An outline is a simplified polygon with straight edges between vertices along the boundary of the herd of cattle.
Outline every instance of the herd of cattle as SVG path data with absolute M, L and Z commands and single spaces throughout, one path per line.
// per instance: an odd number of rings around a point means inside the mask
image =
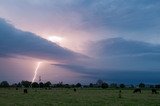
M 133 93 L 137 93 L 137 92 L 141 93 L 141 89 L 139 88 L 135 89 L 134 89 Z M 154 94 L 159 94 L 159 91 L 158 93 L 156 89 L 151 89 L 153 95 Z
M 137 89 L 134 89 L 133 93 L 141 93 L 141 89 L 139 88 L 135 88 Z M 159 92 L 157 92 L 157 90 L 153 88 L 154 89 L 151 89 L 152 94 L 159 94 Z M 24 93 L 28 93 L 28 90 L 26 89 L 23 90 Z M 73 89 L 75 93 L 77 90 L 76 88 Z M 119 92 L 121 95 L 121 90 Z M 16 90 L 18 90 L 17 88 Z

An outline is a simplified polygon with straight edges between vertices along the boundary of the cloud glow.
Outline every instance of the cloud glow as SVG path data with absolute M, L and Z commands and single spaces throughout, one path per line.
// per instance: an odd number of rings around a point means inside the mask
M 62 37 L 56 36 L 50 36 L 46 38 L 48 39 L 48 40 L 52 42 L 60 44 L 58 43 L 62 43 L 63 39 Z

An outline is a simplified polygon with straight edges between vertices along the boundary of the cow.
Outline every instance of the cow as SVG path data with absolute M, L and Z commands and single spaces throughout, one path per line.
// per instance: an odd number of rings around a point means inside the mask
M 134 89 L 133 93 L 137 93 L 137 92 L 141 93 L 141 89 L 139 88 L 135 89 Z
M 158 94 L 159 92 L 158 93 L 156 89 L 150 89 L 152 90 L 152 94 Z
M 123 97 L 122 96 L 121 94 L 122 92 L 123 91 L 119 90 L 119 98 Z
M 74 88 L 74 92 L 76 92 L 76 88 Z
M 16 87 L 16 90 L 18 90 L 18 87 Z
M 27 91 L 29 90 L 25 89 L 23 90 L 24 94 L 27 94 L 29 92 Z

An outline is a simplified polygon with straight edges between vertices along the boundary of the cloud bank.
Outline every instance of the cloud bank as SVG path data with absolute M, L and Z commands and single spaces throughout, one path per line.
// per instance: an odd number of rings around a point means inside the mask
M 89 47 L 90 52 L 95 53 L 95 55 L 104 56 L 132 56 L 136 55 L 134 56 L 149 54 L 159 54 L 160 52 L 160 45 L 157 45 L 144 42 L 132 40 L 128 40 L 121 38 L 109 38 L 111 39 L 107 39 L 92 43 Z
M 112 38 L 108 39 L 105 39 L 97 42 L 93 42 L 89 45 L 88 49 L 88 53 L 92 58 L 89 59 L 83 62 L 76 63 L 72 64 L 55 64 L 55 66 L 61 67 L 68 70 L 87 75 L 87 77 L 95 79 L 104 79 L 108 81 L 131 82 L 133 81 L 134 83 L 143 81 L 146 82 L 157 82 L 160 78 L 156 75 L 159 73 L 160 67 L 160 45 L 156 45 L 144 42 L 136 41 L 132 40 L 128 40 L 121 38 Z
M 49 60 L 63 61 L 75 59 L 82 56 L 83 58 L 83 56 L 68 49 L 61 47 L 58 45 L 52 42 L 46 40 L 38 36 L 33 33 L 27 32 L 17 29 L 12 25 L 6 22 L 4 19 L 0 18 L 0 57 L 12 57 L 21 55 L 22 56 L 26 56 L 40 59 Z

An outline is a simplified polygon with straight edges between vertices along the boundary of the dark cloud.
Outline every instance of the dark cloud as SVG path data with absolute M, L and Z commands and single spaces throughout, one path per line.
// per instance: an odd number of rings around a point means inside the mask
M 85 8 L 86 10 L 88 10 L 81 14 L 83 14 L 85 21 L 88 21 L 88 25 L 89 23 L 91 27 L 96 26 L 107 28 L 110 28 L 116 30 L 129 31 L 140 31 L 148 29 L 151 30 L 159 30 L 156 28 L 160 25 L 156 23 L 158 22 L 159 24 L 159 16 L 158 12 L 160 12 L 160 7 L 158 6 L 160 3 L 159 1 L 155 0 L 151 1 L 147 0 L 140 0 L 142 1 L 136 0 L 132 0 L 128 1 L 124 0 L 103 0 L 101 1 L 93 1 L 89 3 L 89 7 L 88 4 Z M 89 15 L 84 13 L 89 13 L 90 16 L 87 16 Z M 84 5 L 82 4 L 82 6 L 86 6 Z
M 160 45 L 156 45 L 148 43 L 138 41 L 130 40 L 126 40 L 122 38 L 111 38 L 109 39 L 104 40 L 91 44 L 89 47 L 90 54 L 93 53 L 93 57 L 96 57 L 97 61 L 99 61 L 99 62 L 107 67 L 119 69 L 137 70 L 142 70 L 159 69 L 159 65 L 160 60 L 159 55 L 160 57 Z
M 4 0 L 0 1 L 0 11 L 6 18 L 11 17 L 12 17 L 12 21 L 20 23 L 21 22 L 27 23 L 30 24 L 35 23 L 34 27 L 35 26 L 39 28 L 39 23 L 40 24 L 46 27 L 42 28 L 44 29 L 40 28 L 42 30 L 49 27 L 50 25 L 50 29 L 55 30 L 55 31 L 63 29 L 70 30 L 77 30 L 89 32 L 92 34 L 87 36 L 101 36 L 99 35 L 93 35 L 98 32 L 103 34 L 104 33 L 106 34 L 105 30 L 106 31 L 111 33 L 117 31 L 121 33 L 128 33 L 131 35 L 131 32 L 135 33 L 138 32 L 142 34 L 140 35 L 128 36 L 129 35 L 120 35 L 124 37 L 126 37 L 126 36 L 134 39 L 137 38 L 141 39 L 145 37 L 147 36 L 145 35 L 152 36 L 158 33 L 159 33 L 160 23 L 159 25 L 160 19 L 159 20 L 160 5 L 160 1 L 156 0 L 132 0 L 128 1 L 124 0 L 100 0 L 102 1 L 96 0 L 64 0 L 63 2 L 58 0 L 37 0 L 29 0 L 25 1 L 25 0 L 21 1 L 17 0 L 12 1 L 12 0 Z M 22 16 L 24 20 L 18 21 L 17 18 L 22 19 Z M 40 18 L 36 19 L 38 18 L 36 17 L 42 17 Z M 108 35 L 106 36 L 110 36 L 112 35 Z M 36 23 L 38 23 L 38 24 L 37 26 Z
M 70 71 L 76 72 L 82 74 L 83 79 L 84 78 L 97 79 L 101 79 L 109 82 L 124 83 L 130 83 L 134 84 L 142 82 L 151 83 L 158 83 L 160 79 L 159 76 L 160 72 L 157 70 L 150 70 L 146 71 L 142 70 L 122 70 L 118 69 L 120 70 L 108 69 L 103 69 L 99 67 L 99 69 L 94 68 L 90 68 L 86 66 L 73 65 L 67 64 L 53 64 L 56 66 L 66 69 Z
M 156 73 L 159 73 L 160 67 L 160 50 L 160 45 L 155 45 L 143 42 L 138 41 L 128 40 L 121 38 L 109 38 L 111 39 L 107 39 L 100 41 L 92 43 L 91 44 L 88 49 L 91 52 L 87 53 L 93 58 L 91 58 L 82 62 L 78 62 L 73 64 L 54 64 L 54 65 L 68 70 L 71 71 L 83 74 L 90 78 L 97 79 L 105 79 L 105 80 L 113 82 L 113 81 L 118 82 L 116 81 L 123 82 L 127 82 L 127 81 L 131 83 L 133 81 L 134 83 L 143 81 L 146 82 L 157 82 L 159 78 Z
M 49 60 L 57 60 L 61 61 L 72 60 L 82 56 L 83 58 L 83 56 L 79 54 L 69 50 L 70 49 L 63 48 L 56 44 L 52 42 L 46 40 L 34 34 L 29 32 L 25 32 L 17 29 L 12 25 L 7 23 L 4 19 L 0 19 L 0 56 L 3 57 L 10 57 L 18 55 L 25 56 L 42 59 Z
M 149 54 L 155 54 L 155 55 L 160 53 L 160 45 L 156 45 L 144 42 L 131 40 L 126 40 L 122 38 L 109 38 L 111 39 L 107 39 L 96 42 L 90 45 L 89 48 L 90 52 L 97 54 L 95 55 L 104 56 L 120 56 L 124 55 L 131 56 L 137 55 L 138 56 Z

